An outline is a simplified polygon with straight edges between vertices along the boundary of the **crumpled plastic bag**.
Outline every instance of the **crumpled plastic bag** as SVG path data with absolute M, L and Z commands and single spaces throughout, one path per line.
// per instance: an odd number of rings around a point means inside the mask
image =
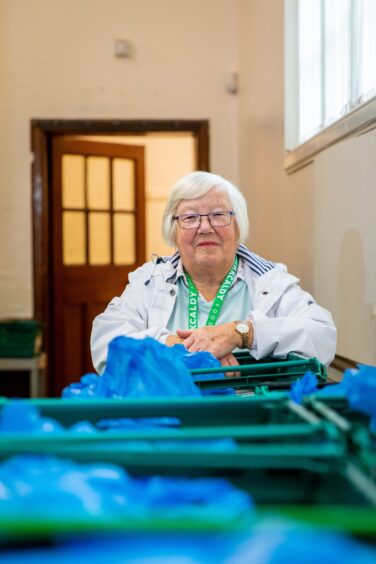
M 250 515 L 253 504 L 248 494 L 236 488 L 228 481 L 218 478 L 176 478 L 155 476 L 133 478 L 120 465 L 105 463 L 81 464 L 64 459 L 43 455 L 38 456 L 19 456 L 11 458 L 0 464 L 0 517 L 28 519 L 49 518 L 67 520 L 86 518 L 131 518 L 137 521 L 146 521 L 159 516 L 165 519 L 192 518 L 214 523 L 229 523 Z
M 290 392 L 290 396 L 291 400 L 298 404 L 301 404 L 304 397 L 312 394 L 316 392 L 317 388 L 318 380 L 315 374 L 308 370 L 303 376 L 303 377 L 297 380 L 291 385 Z
M 234 393 L 233 388 L 224 388 L 202 391 L 193 383 L 197 380 L 220 379 L 226 379 L 222 371 L 214 375 L 202 374 L 191 378 L 190 369 L 220 367 L 220 361 L 210 353 L 203 351 L 193 353 L 186 350 L 183 345 L 168 347 L 151 338 L 137 339 L 126 337 L 118 337 L 110 342 L 106 369 L 101 377 L 91 373 L 84 375 L 78 383 L 74 383 L 65 388 L 62 393 L 62 397 L 67 398 L 77 397 L 81 398 L 100 397 L 156 397 L 213 395 L 224 394 L 228 395 Z
M 375 547 L 364 541 L 339 532 L 325 530 L 289 522 L 280 518 L 270 518 L 245 530 L 237 531 L 136 531 L 131 534 L 112 534 L 67 538 L 57 538 L 52 545 L 6 549 L 2 551 L 2 562 L 9 564 L 63 564 L 69 563 L 90 564 L 259 564 L 330 564 L 337 562 L 343 564 L 374 564 L 376 557 Z
M 189 370 L 203 368 L 217 368 L 221 367 L 220 361 L 210 353 L 206 351 L 191 352 L 186 349 L 183 344 L 177 344 L 172 347 L 174 352 L 180 356 L 185 365 Z M 220 379 L 226 378 L 223 372 L 219 372 L 209 376 L 213 378 Z
M 62 425 L 55 419 L 48 417 L 43 417 L 40 413 L 37 407 L 23 400 L 9 400 L 2 408 L 0 412 L 0 433 L 24 433 L 41 434 L 48 433 L 53 434 L 66 432 L 83 433 L 95 433 L 99 430 L 138 430 L 153 429 L 163 427 L 180 427 L 181 421 L 175 417 L 126 418 L 106 419 L 102 419 L 97 422 L 95 426 L 90 422 L 83 420 L 78 421 L 67 428 Z
M 302 403 L 303 398 L 312 394 L 326 396 L 345 396 L 351 409 L 364 413 L 370 417 L 370 430 L 376 433 L 376 367 L 359 364 L 357 369 L 345 369 L 342 381 L 337 384 L 328 385 L 321 389 L 317 388 L 318 381 L 316 376 L 312 372 L 307 372 L 302 378 L 291 385 L 290 398 L 296 403 Z
M 125 337 L 118 337 L 110 342 L 106 369 L 101 377 L 92 374 L 88 374 L 82 377 L 80 382 L 72 384 L 63 390 L 62 398 L 94 398 L 99 397 L 134 398 L 181 396 L 189 397 L 202 395 L 200 389 L 194 384 L 189 368 L 203 366 L 219 366 L 220 362 L 210 353 L 190 353 L 181 345 L 168 347 L 151 338 L 146 338 L 141 340 Z M 202 450 L 206 448 L 213 450 L 225 449 L 232 450 L 236 447 L 236 443 L 230 438 L 208 441 L 199 440 L 180 443 Z M 149 418 L 143 427 L 142 421 L 137 421 L 138 427 L 147 429 L 153 426 L 177 426 L 180 422 L 175 418 Z M 125 429 L 132 428 L 132 424 L 129 419 L 119 419 L 115 420 L 107 419 L 101 423 L 101 428 L 114 429 Z M 165 447 L 162 443 L 141 441 L 143 443 L 129 445 L 133 449 L 152 449 Z M 224 377 L 223 372 L 219 377 Z M 225 389 L 222 393 L 228 393 Z
M 51 418 L 41 417 L 38 409 L 25 401 L 19 400 L 12 400 L 4 405 L 0 412 L 0 432 L 7 433 L 7 432 L 24 433 L 52 433 L 63 432 L 65 429 L 59 422 Z
M 330 564 L 334 562 L 341 562 L 341 564 L 371 564 L 375 561 L 376 551 L 373 547 L 341 532 L 326 530 L 283 520 L 277 518 L 271 519 L 265 523 L 261 523 L 253 532 L 245 542 L 238 542 L 236 548 L 231 556 L 223 560 L 223 564 L 247 564 L 251 563 L 264 564 Z
M 190 373 L 182 359 L 182 355 L 176 352 L 174 347 L 168 347 L 151 338 L 137 339 L 121 336 L 112 340 L 109 345 L 107 363 L 105 371 L 101 377 L 93 374 L 88 374 L 82 377 L 80 383 L 72 384 L 63 390 L 62 397 L 135 397 L 198 396 L 202 395 L 199 389 L 194 383 Z
M 67 428 L 63 427 L 59 422 L 51 418 L 42 417 L 36 407 L 22 400 L 12 400 L 5 404 L 0 412 L 0 433 L 29 433 L 33 435 L 74 433 L 89 434 L 108 432 L 108 448 L 114 448 L 111 438 L 116 438 L 116 432 L 155 430 L 166 428 L 177 428 L 181 427 L 181 421 L 175 417 L 120 418 L 99 420 L 95 426 L 87 421 L 79 421 Z M 163 439 L 163 433 L 160 439 L 124 440 L 116 444 L 117 448 L 134 452 L 160 452 L 170 451 L 174 448 L 188 448 L 197 452 L 228 452 L 237 449 L 236 443 L 232 438 L 204 439 Z M 99 448 L 106 449 L 106 445 L 101 442 Z
M 180 355 L 186 367 L 190 370 L 204 368 L 217 368 L 221 367 L 220 361 L 210 353 L 206 351 L 190 352 L 182 345 L 178 344 L 173 347 L 173 350 Z M 214 389 L 201 389 L 202 395 L 231 395 L 235 394 L 234 388 L 218 388 Z M 213 374 L 198 374 L 192 376 L 194 382 L 216 379 L 226 379 L 225 373 L 221 372 Z
M 339 383 L 326 387 L 318 392 L 318 395 L 344 395 L 347 399 L 349 404 L 352 409 L 366 414 L 371 417 L 370 426 L 371 431 L 376 432 L 376 367 L 358 364 L 358 369 L 348 369 L 344 371 L 343 380 Z

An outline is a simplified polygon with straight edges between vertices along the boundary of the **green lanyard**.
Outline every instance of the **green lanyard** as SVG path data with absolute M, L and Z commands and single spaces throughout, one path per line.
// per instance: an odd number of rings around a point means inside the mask
M 236 255 L 233 265 L 221 285 L 215 298 L 207 319 L 206 326 L 214 326 L 216 323 L 225 298 L 229 290 L 236 275 L 238 264 L 238 256 Z M 191 278 L 187 272 L 186 277 L 188 283 L 189 295 L 188 322 L 189 329 L 194 329 L 198 328 L 198 292 Z

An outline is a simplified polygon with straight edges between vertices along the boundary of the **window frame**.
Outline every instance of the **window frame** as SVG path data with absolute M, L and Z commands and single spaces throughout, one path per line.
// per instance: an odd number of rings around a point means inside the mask
M 376 96 L 355 107 L 342 117 L 322 129 L 316 134 L 304 142 L 291 149 L 285 148 L 291 146 L 298 137 L 298 114 L 297 110 L 299 98 L 298 53 L 298 0 L 285 0 L 285 122 L 285 139 L 284 170 L 289 174 L 313 162 L 315 156 L 322 151 L 344 139 L 350 137 L 360 135 L 376 128 Z

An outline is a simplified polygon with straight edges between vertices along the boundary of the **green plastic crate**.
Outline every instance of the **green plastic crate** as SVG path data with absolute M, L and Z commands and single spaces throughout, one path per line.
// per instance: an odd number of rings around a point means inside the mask
M 333 396 L 333 392 L 325 394 L 325 387 L 318 396 L 314 395 L 308 397 L 304 400 L 304 404 L 308 407 L 326 418 L 329 417 L 330 410 L 334 411 L 341 417 L 347 421 L 349 425 L 355 425 L 360 424 L 365 425 L 369 425 L 370 421 L 370 417 L 366 414 L 356 410 L 352 409 L 346 396 L 340 392 Z
M 366 414 L 356 410 L 352 409 L 346 397 L 342 394 L 334 395 L 327 395 L 323 395 L 317 396 L 310 396 L 305 398 L 304 405 L 323 419 L 332 423 L 341 431 L 346 438 L 349 450 L 355 453 L 366 472 L 376 480 L 376 433 L 371 427 L 371 417 Z
M 156 429 L 144 431 L 120 431 L 113 437 L 106 432 L 99 432 L 94 435 L 49 436 L 10 434 L 0 436 L 0 457 L 5 458 L 20 453 L 36 452 L 67 457 L 82 462 L 112 462 L 123 466 L 134 476 L 156 475 L 198 477 L 218 476 L 228 479 L 236 486 L 250 493 L 256 503 L 258 520 L 264 515 L 281 515 L 326 527 L 366 535 L 376 535 L 376 502 L 375 485 L 361 470 L 342 433 L 332 422 L 324 421 L 316 414 L 302 406 L 295 405 L 282 393 L 271 393 L 265 398 L 260 397 L 170 398 L 134 400 L 80 400 L 34 399 L 27 402 L 39 408 L 43 416 L 53 417 L 67 426 L 83 419 L 93 422 L 103 418 L 130 417 L 178 417 L 182 423 L 182 429 Z M 30 519 L 11 519 L 0 516 L 0 526 L 4 534 L 36 534 L 40 537 L 66 532 L 119 530 L 124 531 L 138 529 L 139 524 L 117 519 L 95 520 L 91 519 L 41 522 Z M 219 530 L 221 523 L 192 523 L 183 519 L 168 523 L 159 518 L 142 525 L 142 530 Z M 238 445 L 235 451 L 219 446 L 214 451 L 207 447 L 199 448 L 195 441 L 232 438 Z M 158 441 L 164 447 L 158 451 L 130 449 L 133 441 Z M 9 400 L 1 399 L 0 406 L 4 406 Z
M 295 423 L 317 423 L 320 419 L 315 415 L 311 414 L 304 406 L 300 406 L 291 401 L 286 393 L 280 392 L 272 392 L 265 396 L 254 396 L 248 397 L 226 396 L 174 397 L 148 398 L 135 398 L 123 399 L 117 398 L 65 399 L 53 398 L 37 398 L 21 400 L 23 404 L 35 407 L 43 417 L 52 417 L 66 427 L 72 425 L 78 421 L 83 420 L 95 423 L 100 419 L 111 418 L 122 418 L 175 417 L 179 418 L 183 427 L 237 425 L 249 425 L 257 424 L 261 425 Z M 0 410 L 8 404 L 12 404 L 13 400 L 0 396 Z
M 288 472 L 283 475 L 280 470 L 266 468 L 261 471 L 241 472 L 230 469 L 226 472 L 222 470 L 214 472 L 204 468 L 195 474 L 189 473 L 189 477 L 196 478 L 221 475 L 235 486 L 250 494 L 256 505 L 254 516 L 245 516 L 236 521 L 223 523 L 213 515 L 210 519 L 201 518 L 191 519 L 182 517 L 173 519 L 166 519 L 164 515 L 155 513 L 147 520 L 140 521 L 116 517 L 102 518 L 90 516 L 77 517 L 73 515 L 60 519 L 56 517 L 45 519 L 25 514 L 21 517 L 17 514 L 0 515 L 1 541 L 10 537 L 17 538 L 37 537 L 39 542 L 60 534 L 69 534 L 140 531 L 177 531 L 192 532 L 243 530 L 251 531 L 252 525 L 259 523 L 266 517 L 272 517 L 276 526 L 281 517 L 332 530 L 359 534 L 364 538 L 374 539 L 376 532 L 376 509 L 364 499 L 354 481 L 341 471 L 323 473 L 305 472 Z M 137 471 L 133 468 L 130 474 L 141 476 L 158 473 L 158 466 L 146 468 L 141 464 Z M 176 476 L 173 461 L 168 476 Z
M 0 357 L 7 358 L 32 357 L 40 353 L 42 340 L 42 324 L 35 320 L 8 320 L 0 322 Z
M 135 444 L 139 441 L 158 444 L 158 448 L 147 448 L 140 452 L 144 464 L 155 465 L 155 452 L 161 466 L 168 468 L 171 462 L 171 454 L 181 469 L 202 467 L 203 460 L 212 467 L 257 467 L 265 464 L 280 467 L 308 467 L 324 469 L 342 459 L 345 453 L 342 437 L 334 425 L 320 419 L 286 398 L 278 396 L 274 399 L 225 397 L 221 398 L 168 398 L 144 400 L 63 400 L 45 399 L 25 400 L 30 404 L 38 407 L 42 416 L 53 418 L 67 427 L 83 419 L 95 423 L 100 419 L 173 417 L 180 421 L 179 427 L 161 427 L 143 430 L 124 429 L 111 432 L 46 434 L 10 433 L 0 435 L 0 458 L 23 452 L 41 452 L 77 458 L 83 461 L 99 459 L 111 460 L 126 464 L 132 464 Z M 226 450 L 226 445 L 212 452 L 206 452 L 206 441 L 233 439 L 236 443 L 236 449 Z M 1 405 L 5 406 L 8 400 L 2 400 Z
M 253 389 L 260 386 L 267 386 L 268 390 L 279 389 L 285 389 L 302 376 L 309 371 L 316 375 L 320 383 L 325 383 L 327 376 L 327 372 L 326 367 L 315 358 L 306 359 L 291 352 L 285 360 L 270 357 L 259 360 L 255 360 L 249 353 L 234 353 L 241 366 L 235 368 L 231 367 L 202 368 L 191 370 L 191 375 L 195 377 L 195 383 L 203 390 L 226 388 L 247 389 Z M 225 381 L 214 376 L 219 373 L 235 372 L 240 372 L 240 376 L 228 378 Z M 206 375 L 205 379 L 200 379 L 200 375 Z M 211 379 L 206 379 L 208 375 L 212 375 Z

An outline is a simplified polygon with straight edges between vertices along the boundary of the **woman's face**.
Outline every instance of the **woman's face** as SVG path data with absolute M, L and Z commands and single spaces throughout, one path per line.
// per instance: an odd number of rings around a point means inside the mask
M 206 269 L 209 265 L 215 267 L 223 265 L 230 268 L 233 262 L 238 245 L 238 241 L 239 235 L 237 226 L 234 216 L 229 225 L 221 227 L 212 227 L 207 217 L 202 217 L 199 227 L 191 229 L 182 229 L 177 222 L 176 229 L 176 244 L 182 258 L 184 266 L 188 269 L 202 266 Z M 206 194 L 200 198 L 191 200 L 183 200 L 179 203 L 175 216 L 191 213 L 205 214 L 218 211 L 232 211 L 231 205 L 229 200 L 227 194 L 218 188 L 213 188 Z

